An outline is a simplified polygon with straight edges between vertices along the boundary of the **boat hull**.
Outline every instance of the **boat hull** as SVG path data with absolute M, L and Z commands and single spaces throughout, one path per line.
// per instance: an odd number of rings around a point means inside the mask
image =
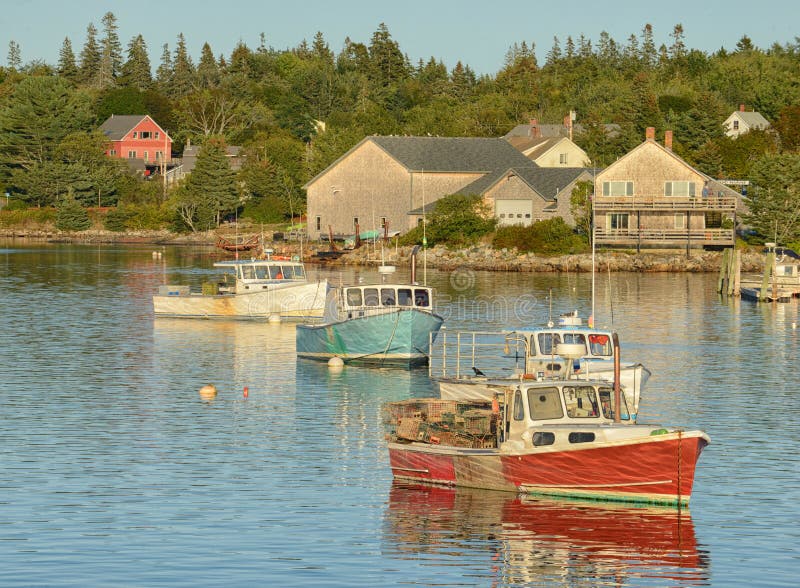
M 277 284 L 267 289 L 244 293 L 207 295 L 198 293 L 178 295 L 153 295 L 154 312 L 157 317 L 190 318 L 265 320 L 275 316 L 287 320 L 305 320 L 323 317 L 328 286 L 327 279 L 312 283 L 289 284 Z
M 535 448 L 527 451 L 510 452 L 499 449 L 472 449 L 431 445 L 420 443 L 389 443 L 390 462 L 394 478 L 421 482 L 554 496 L 638 502 L 669 505 L 689 505 L 697 461 L 702 450 L 708 443 L 708 437 L 701 431 L 671 433 L 615 442 L 584 444 L 568 449 Z
M 412 309 L 398 309 L 388 313 L 353 318 L 347 320 L 317 325 L 298 325 L 296 332 L 296 349 L 298 357 L 325 361 L 338 356 L 346 363 L 356 364 L 399 365 L 424 365 L 428 359 L 431 332 L 436 334 L 444 321 L 441 317 L 433 313 Z

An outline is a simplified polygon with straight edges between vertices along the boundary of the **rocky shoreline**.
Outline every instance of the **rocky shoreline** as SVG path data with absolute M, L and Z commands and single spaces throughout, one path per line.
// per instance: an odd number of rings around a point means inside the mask
M 592 255 L 585 254 L 544 257 L 509 249 L 496 250 L 487 245 L 482 244 L 459 250 L 450 250 L 439 245 L 426 250 L 425 262 L 428 267 L 447 271 L 462 268 L 480 271 L 538 272 L 592 272 Z M 688 257 L 685 250 L 641 252 L 601 250 L 596 252 L 594 266 L 596 271 L 631 272 L 719 272 L 721 263 L 721 252 L 704 250 L 691 250 Z M 214 231 L 182 235 L 166 231 L 134 231 L 122 233 L 97 230 L 70 233 L 53 230 L 0 229 L 0 237 L 4 239 L 70 243 L 104 243 L 200 246 L 214 246 L 220 234 Z M 382 263 L 404 267 L 410 265 L 412 248 L 388 245 L 383 248 L 366 245 L 356 250 L 343 252 L 337 257 L 318 257 L 317 253 L 330 251 L 327 244 L 303 243 L 302 256 L 307 262 L 334 265 L 375 266 Z M 763 270 L 763 254 L 756 252 L 742 252 L 742 272 L 756 272 Z M 277 253 L 296 255 L 302 254 L 298 241 L 277 241 L 267 245 Z M 419 266 L 423 261 L 419 252 L 417 262 Z

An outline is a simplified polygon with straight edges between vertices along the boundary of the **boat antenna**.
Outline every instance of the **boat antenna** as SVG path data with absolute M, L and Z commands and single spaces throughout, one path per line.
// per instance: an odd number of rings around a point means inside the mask
M 426 226 L 426 214 L 425 191 L 424 169 L 423 167 L 421 176 L 422 184 L 422 201 L 423 223 L 423 237 L 422 241 L 423 249 L 423 285 L 427 286 L 427 249 Z

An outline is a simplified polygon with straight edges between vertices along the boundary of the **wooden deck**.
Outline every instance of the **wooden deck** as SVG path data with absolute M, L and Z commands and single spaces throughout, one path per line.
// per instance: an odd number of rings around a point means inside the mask
M 693 229 L 689 230 L 683 229 L 638 229 L 634 228 L 622 229 L 608 229 L 596 226 L 595 233 L 596 244 L 633 245 L 639 244 L 646 245 L 665 244 L 683 246 L 687 244 L 696 246 L 713 245 L 734 245 L 734 229 Z

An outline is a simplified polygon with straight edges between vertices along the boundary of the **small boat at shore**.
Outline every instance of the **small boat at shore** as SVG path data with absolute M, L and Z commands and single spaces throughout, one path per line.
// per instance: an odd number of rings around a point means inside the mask
M 327 279 L 309 283 L 303 262 L 287 258 L 268 257 L 264 259 L 240 259 L 216 262 L 213 266 L 224 270 L 221 280 L 203 284 L 202 291 L 194 292 L 186 285 L 162 285 L 153 297 L 154 313 L 156 317 L 199 318 L 215 319 L 306 320 L 322 317 L 328 288 Z
M 520 382 L 495 395 L 491 402 L 465 400 L 419 399 L 388 403 L 383 408 L 391 470 L 396 479 L 452 486 L 460 486 L 543 495 L 687 506 L 692 490 L 696 466 L 700 453 L 711 440 L 704 432 L 646 424 L 623 424 L 622 417 L 627 408 L 618 383 L 612 388 L 607 381 L 558 380 L 550 381 Z
M 433 292 L 431 288 L 414 284 L 377 284 L 330 288 L 326 305 L 326 313 L 321 324 L 298 324 L 296 331 L 296 349 L 298 357 L 303 358 L 327 361 L 334 357 L 341 358 L 344 363 L 378 365 L 423 365 L 428 362 L 429 345 L 442 325 L 444 319 L 433 311 Z
M 557 325 L 550 323 L 545 327 L 512 330 L 499 332 L 457 331 L 443 330 L 432 347 L 429 374 L 436 384 L 442 399 L 463 399 L 490 400 L 495 392 L 522 380 L 539 380 L 569 378 L 578 380 L 591 379 L 613 382 L 615 377 L 614 364 L 615 355 L 612 332 L 584 326 L 580 317 L 575 312 L 562 315 Z M 619 365 L 620 382 L 633 419 L 636 418 L 642 390 L 651 375 L 649 370 L 640 363 L 625 362 Z M 573 345 L 574 360 L 556 354 L 556 349 L 562 345 Z

